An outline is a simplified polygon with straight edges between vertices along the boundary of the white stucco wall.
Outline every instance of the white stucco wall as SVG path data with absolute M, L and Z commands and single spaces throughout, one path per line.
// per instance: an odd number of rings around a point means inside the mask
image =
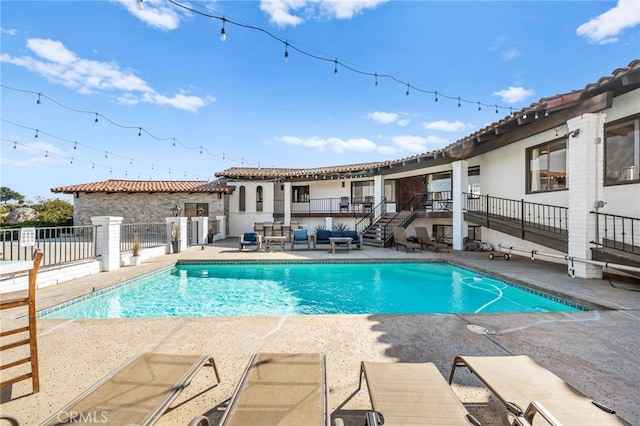
M 232 183 L 236 188 L 229 198 L 229 236 L 235 237 L 247 232 L 253 231 L 255 222 L 273 222 L 274 202 L 274 195 L 275 185 L 281 185 L 270 182 L 258 181 L 237 181 Z M 263 191 L 263 212 L 258 212 L 256 208 L 256 194 L 258 186 L 261 186 Z M 240 192 L 242 185 L 245 189 L 245 212 L 239 212 Z

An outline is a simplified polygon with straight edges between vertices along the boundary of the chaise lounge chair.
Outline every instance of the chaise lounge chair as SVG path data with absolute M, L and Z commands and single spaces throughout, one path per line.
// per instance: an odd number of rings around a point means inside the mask
M 366 381 L 373 411 L 367 413 L 367 426 L 390 425 L 432 425 L 436 426 L 445 425 L 454 425 L 467 426 L 480 424 L 466 409 L 433 363 L 390 363 L 362 362 L 360 371 L 359 390 L 361 389 L 363 377 Z
M 410 248 L 413 252 L 417 249 L 422 250 L 422 246 L 421 244 L 408 241 L 405 228 L 401 227 L 394 227 L 393 230 L 394 242 L 396 245 L 396 249 L 397 251 L 399 246 L 404 246 L 407 252 L 408 252 Z
M 41 424 L 43 425 L 82 424 L 92 421 L 126 425 L 152 425 L 164 414 L 174 400 L 190 383 L 193 377 L 206 365 L 214 368 L 217 383 L 221 383 L 213 357 L 202 355 L 185 355 L 150 353 L 145 353 L 130 359 Z
M 314 353 L 258 353 L 253 356 L 238 385 L 219 425 L 290 425 L 294 426 L 307 425 L 319 425 L 328 426 L 330 422 L 330 415 L 328 407 L 328 390 L 326 380 L 326 360 L 324 354 Z
M 514 415 L 522 417 L 531 424 L 536 413 L 545 417 L 548 423 L 554 425 L 627 425 L 624 421 L 616 416 L 614 411 L 601 404 L 592 401 L 554 374 L 537 363 L 528 356 L 457 356 L 454 360 L 448 383 L 452 382 L 456 367 L 466 367 L 484 383 L 488 388 Z
M 416 236 L 419 243 L 427 248 L 433 247 L 437 254 L 439 249 L 446 249 L 449 253 L 449 245 L 445 243 L 441 243 L 434 240 L 430 237 L 427 227 L 415 227 Z

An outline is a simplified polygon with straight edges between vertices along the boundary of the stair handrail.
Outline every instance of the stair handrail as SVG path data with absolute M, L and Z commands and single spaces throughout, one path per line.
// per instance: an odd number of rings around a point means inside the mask
M 374 223 L 382 217 L 386 212 L 386 196 L 383 196 L 381 202 L 374 206 L 369 213 L 364 216 L 356 223 L 355 228 L 356 232 L 360 235 L 364 233 L 368 227 Z M 368 218 L 369 222 L 365 223 Z
M 640 218 L 617 215 L 594 211 L 589 212 L 596 215 L 595 231 L 595 241 L 591 241 L 592 244 L 632 254 L 640 254 Z

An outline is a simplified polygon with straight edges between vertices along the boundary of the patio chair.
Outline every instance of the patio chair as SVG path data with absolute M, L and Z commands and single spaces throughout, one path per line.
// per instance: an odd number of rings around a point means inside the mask
M 312 241 L 316 236 L 308 234 L 307 228 L 303 229 L 292 229 L 293 237 L 291 240 L 291 250 L 293 250 L 296 245 L 306 244 L 308 250 L 312 249 Z
M 239 247 L 240 251 L 247 247 L 255 247 L 256 250 L 260 250 L 262 243 L 262 239 L 261 235 L 256 232 L 248 232 L 250 233 L 245 233 L 240 237 L 239 242 Z
M 545 417 L 550 424 L 579 425 L 591 424 L 604 425 L 627 425 L 624 421 L 616 416 L 614 411 L 599 403 L 592 401 L 553 373 L 540 365 L 526 355 L 517 356 L 455 356 L 448 383 L 452 382 L 457 367 L 466 367 L 516 416 L 521 416 L 532 424 L 534 416 L 538 413 Z
M 213 358 L 205 355 L 185 355 L 175 354 L 145 353 L 130 359 L 46 420 L 42 425 L 79 424 L 91 419 L 108 421 L 110 424 L 135 425 L 153 425 L 164 414 L 174 400 L 190 383 L 193 377 L 205 366 L 213 366 L 217 383 L 220 383 L 218 371 Z
M 427 248 L 433 247 L 436 252 L 440 249 L 445 249 L 450 253 L 449 245 L 445 243 L 441 243 L 434 240 L 430 237 L 427 227 L 415 227 L 416 236 L 420 244 Z
M 344 197 L 340 197 L 339 209 L 341 213 L 344 209 L 347 213 L 349 210 L 349 197 L 348 197 L 342 196 Z
M 328 406 L 328 390 L 326 378 L 326 359 L 324 354 L 316 353 L 257 353 L 251 359 L 229 403 L 219 425 L 321 425 L 328 426 L 330 422 L 330 414 Z
M 433 363 L 392 363 L 362 362 L 361 366 L 358 391 L 362 386 L 363 377 L 366 381 L 373 412 L 367 412 L 367 426 L 390 425 L 454 425 L 467 426 L 480 424 L 466 409 Z
M 408 252 L 410 248 L 413 252 L 417 249 L 422 250 L 422 246 L 421 244 L 408 241 L 405 228 L 401 227 L 394 227 L 393 230 L 394 241 L 396 245 L 396 249 L 397 251 L 399 246 L 404 246 L 407 252 Z
M 262 236 L 264 236 L 264 223 L 254 223 L 254 231 L 261 235 Z
M 272 226 L 272 235 L 275 236 L 281 236 L 283 235 L 283 231 L 282 224 L 279 222 L 274 222 Z

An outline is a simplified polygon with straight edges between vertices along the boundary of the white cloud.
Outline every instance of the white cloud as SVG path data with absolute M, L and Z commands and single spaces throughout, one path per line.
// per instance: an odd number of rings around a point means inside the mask
M 428 150 L 427 147 L 428 140 L 426 138 L 419 136 L 405 135 L 401 135 L 392 137 L 392 142 L 403 151 L 416 152 L 424 152 Z
M 171 7 L 165 0 L 144 0 L 144 5 L 142 9 L 137 8 L 137 1 L 133 0 L 112 0 L 124 6 L 128 12 L 147 24 L 158 29 L 167 31 L 176 29 L 179 25 L 181 17 L 175 7 Z
M 274 139 L 277 141 L 292 145 L 295 145 L 322 150 L 330 148 L 337 153 L 342 153 L 346 151 L 363 152 L 371 152 L 377 150 L 377 145 L 373 142 L 367 139 L 361 138 L 344 140 L 340 138 L 333 137 L 326 139 L 322 139 L 315 137 L 304 139 L 294 136 L 281 136 Z
M 379 146 L 378 149 L 378 153 L 388 156 L 393 155 L 397 155 L 402 151 L 399 148 L 391 146 Z
M 140 101 L 160 105 L 167 105 L 194 113 L 208 102 L 199 97 L 181 93 L 171 96 L 162 95 L 147 85 L 145 81 L 128 70 L 123 70 L 116 64 L 80 58 L 77 54 L 66 48 L 62 42 L 48 39 L 28 39 L 27 46 L 36 56 L 13 57 L 5 53 L 0 55 L 0 62 L 10 63 L 41 75 L 50 81 L 73 89 L 83 94 L 89 94 L 105 91 L 119 92 L 117 99 L 121 104 L 133 105 Z
M 276 25 L 281 26 L 296 26 L 308 19 L 349 19 L 367 9 L 375 8 L 389 0 L 351 0 L 347 1 L 343 0 L 260 0 L 260 9 L 269 16 L 269 20 Z
M 400 119 L 397 121 L 397 125 L 401 126 L 405 126 L 409 124 L 411 120 L 407 118 L 408 119 Z
M 520 56 L 521 52 L 516 48 L 511 48 L 502 52 L 502 57 L 503 61 L 510 61 Z
M 398 119 L 398 114 L 396 113 L 380 112 L 376 111 L 368 114 L 367 118 L 382 124 L 390 124 L 394 122 Z
M 17 34 L 17 30 L 16 29 L 12 29 L 0 28 L 0 32 L 3 34 L 5 34 L 13 36 Z
M 521 87 L 514 87 L 510 86 L 508 89 L 504 89 L 493 93 L 494 95 L 498 96 L 505 102 L 515 104 L 513 103 L 518 103 L 524 100 L 535 93 L 532 89 L 525 89 Z
M 618 40 L 617 35 L 625 29 L 634 27 L 640 23 L 640 2 L 637 0 L 619 0 L 616 6 L 586 23 L 579 26 L 576 31 L 578 35 L 586 38 L 591 43 L 605 44 L 617 42 Z
M 447 132 L 458 132 L 473 127 L 471 124 L 460 122 L 462 121 L 455 121 L 451 122 L 443 120 L 437 120 L 439 121 L 426 122 L 421 125 L 424 129 L 429 130 L 437 130 Z

